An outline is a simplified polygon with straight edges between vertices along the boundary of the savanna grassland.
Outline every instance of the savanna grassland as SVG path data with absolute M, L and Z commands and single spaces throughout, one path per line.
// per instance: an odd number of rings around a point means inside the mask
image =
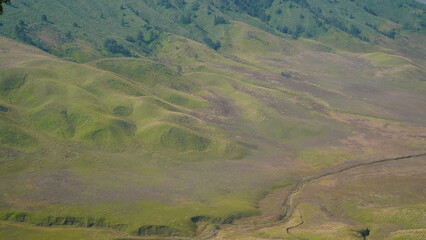
M 366 239 L 418 240 L 426 238 L 426 60 L 426 6 L 416 1 L 347 1 L 289 1 L 177 1 L 73 1 L 52 0 L 38 1 L 13 0 L 4 6 L 4 13 L 0 17 L 0 169 L 0 239 L 289 239 L 363 239 L 363 231 L 370 230 Z

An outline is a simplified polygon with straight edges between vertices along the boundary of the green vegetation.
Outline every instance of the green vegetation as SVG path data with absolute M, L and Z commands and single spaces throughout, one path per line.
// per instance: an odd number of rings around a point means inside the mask
M 379 53 L 370 53 L 364 55 L 365 58 L 370 60 L 374 63 L 373 64 L 381 66 L 400 66 L 408 64 L 410 64 L 410 61 L 407 59 L 397 56 L 393 56 L 389 54 Z
M 46 51 L 62 57 L 68 57 L 77 61 L 86 61 L 99 57 L 90 53 L 94 51 L 98 54 L 109 56 L 119 55 L 126 56 L 152 55 L 159 46 L 162 38 L 169 32 L 201 42 L 217 51 L 224 45 L 221 38 L 229 27 L 229 23 L 236 21 L 253 24 L 263 30 L 277 35 L 295 39 L 302 37 L 317 39 L 335 32 L 342 34 L 345 38 L 352 37 L 362 42 L 376 43 L 377 38 L 398 38 L 403 31 L 423 32 L 426 21 L 424 14 L 426 6 L 413 0 L 408 1 L 402 0 L 387 0 L 386 4 L 381 1 L 353 1 L 347 0 L 337 1 L 321 0 L 317 1 L 307 0 L 276 0 L 260 1 L 242 0 L 234 1 L 224 0 L 214 1 L 200 0 L 187 2 L 183 1 L 138 1 L 127 3 L 104 1 L 90 4 L 82 2 L 69 3 L 61 1 L 42 1 L 38 0 L 28 4 L 16 2 L 4 14 L 3 26 L 0 30 L 2 34 L 36 46 Z M 77 57 L 73 51 L 81 48 L 82 40 L 90 52 L 79 52 Z M 45 11 L 45 6 L 49 6 L 49 11 Z
M 9 0 L 1 0 L 0 3 L 0 14 L 2 14 L 3 10 L 3 3 L 7 3 L 11 1 Z
M 32 1 L 12 1 L 5 5 L 0 21 L 0 183 L 0 239 L 169 239 L 175 237 L 233 239 L 420 239 L 424 234 L 424 195 L 419 187 L 424 185 L 424 164 L 406 159 L 395 165 L 383 162 L 369 166 L 360 164 L 371 160 L 425 152 L 426 86 L 425 5 L 414 1 L 314 0 L 231 0 L 93 1 L 36 0 Z M 358 164 L 357 168 L 339 173 L 339 169 Z M 276 221 L 288 210 L 286 221 Z

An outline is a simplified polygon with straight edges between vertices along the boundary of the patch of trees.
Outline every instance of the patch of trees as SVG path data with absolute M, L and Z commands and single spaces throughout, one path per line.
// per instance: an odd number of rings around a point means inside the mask
M 285 25 L 280 28 L 278 26 L 277 30 L 281 31 L 281 32 L 286 34 L 290 33 L 290 32 L 289 28 Z
M 308 1 L 306 0 L 293 0 L 293 2 L 294 2 L 303 8 L 307 8 L 310 9 L 311 7 Z
M 140 29 L 136 35 L 137 36 L 132 36 L 128 35 L 125 39 L 129 42 L 135 44 L 139 48 L 139 52 L 144 53 L 142 54 L 148 55 L 152 53 L 153 46 L 152 48 L 151 44 L 154 43 L 160 36 L 160 30 L 156 28 L 154 28 L 148 25 L 144 25 L 141 30 Z
M 379 30 L 379 29 L 376 25 L 368 23 L 367 21 L 365 24 L 366 26 L 371 28 L 383 35 L 384 35 L 390 38 L 394 39 L 397 33 L 397 30 L 395 29 L 389 30 L 391 31 L 386 32 Z
M 221 8 L 226 8 L 244 12 L 250 15 L 250 16 L 257 17 L 263 20 L 264 21 L 270 19 L 270 15 L 269 18 L 265 13 L 266 9 L 268 9 L 272 4 L 274 0 L 260 0 L 262 1 L 256 0 L 220 0 L 220 4 L 224 6 Z
M 47 23 L 54 24 L 54 22 L 50 21 L 47 16 L 48 15 L 43 14 L 41 17 L 41 20 Z
M 187 25 L 188 24 L 192 23 L 192 19 L 190 15 L 188 14 L 184 15 L 183 14 L 180 18 L 180 20 L 182 23 Z
M 366 21 L 365 25 L 377 31 L 379 31 L 377 25 L 371 24 L 367 22 Z
M 67 41 L 72 41 L 74 37 L 73 36 L 71 32 L 72 31 L 68 31 L 65 35 L 66 42 Z
M 3 12 L 3 3 L 7 3 L 11 1 L 9 0 L 0 0 L 0 14 L 4 13 Z
M 185 6 L 186 4 L 185 0 L 175 0 L 175 3 L 178 8 L 181 8 Z
M 205 37 L 203 40 L 208 46 L 215 50 L 218 50 L 221 46 L 221 42 L 219 41 L 214 42 L 213 40 L 208 37 Z
M 361 30 L 357 27 L 355 25 L 351 25 L 350 30 L 349 28 L 348 33 L 354 36 L 359 37 L 361 33 Z
M 224 24 L 228 24 L 229 23 L 225 18 L 221 16 L 216 16 L 215 14 L 214 19 L 214 25 Z
M 31 37 L 30 34 L 31 30 L 27 24 L 22 20 L 21 19 L 17 25 L 16 25 L 14 29 L 15 37 L 20 41 L 24 43 L 32 45 L 37 47 L 46 52 L 51 53 L 53 53 L 52 52 L 48 45 L 40 39 L 39 39 L 34 36 Z
M 125 17 L 124 13 L 123 16 L 121 20 L 121 26 L 126 28 L 130 27 L 129 22 L 125 21 L 124 17 Z
M 148 45 L 152 43 L 160 37 L 159 31 L 149 26 L 144 26 L 143 28 L 143 32 L 142 30 L 139 30 L 137 35 L 135 41 L 138 45 L 139 46 L 146 45 L 144 44 Z
M 299 25 L 297 25 L 295 31 L 292 32 L 291 37 L 294 39 L 298 39 L 302 34 L 305 30 L 303 26 Z
M 369 8 L 365 6 L 363 6 L 363 8 L 364 10 L 372 15 L 377 16 L 377 14 L 374 10 Z
M 290 73 L 286 72 L 281 72 L 281 76 L 285 77 L 286 78 L 291 78 L 292 76 Z
M 49 216 L 45 218 L 40 219 L 35 222 L 30 220 L 30 215 L 27 213 L 18 213 L 10 212 L 3 216 L 2 220 L 6 221 L 15 222 L 20 222 L 33 223 L 39 226 L 46 226 L 50 227 L 55 226 L 70 226 L 86 228 L 102 227 L 105 228 L 105 227 L 120 230 L 126 229 L 127 225 L 123 224 L 111 224 L 107 222 L 105 218 L 76 217 L 68 216 Z
M 162 6 L 167 9 L 173 8 L 176 9 L 176 8 L 180 9 L 184 7 L 187 4 L 185 0 L 160 0 L 159 2 L 158 0 L 158 5 Z
M 160 5 L 168 9 L 170 8 L 174 8 L 174 7 L 171 2 L 170 0 L 160 0 L 159 2 L 159 6 Z
M 325 18 L 325 23 L 333 26 L 363 41 L 369 41 L 369 39 L 363 36 L 362 37 L 362 32 L 359 28 L 354 25 L 351 25 L 350 28 L 346 27 L 344 23 L 334 18 Z
M 20 20 L 18 24 L 18 25 L 15 26 L 15 34 L 18 39 L 22 42 L 29 44 L 34 45 L 33 41 L 32 40 L 28 35 L 29 32 L 27 28 L 28 25 L 22 20 Z
M 194 11 L 198 11 L 200 8 L 200 4 L 196 1 L 192 3 L 192 5 L 191 9 Z
M 180 231 L 182 230 L 177 229 L 167 226 L 162 226 L 146 225 L 148 226 L 143 226 L 138 229 L 136 233 L 136 235 L 141 236 L 154 236 L 152 235 L 161 236 L 180 236 L 184 234 Z
M 122 45 L 118 44 L 116 40 L 112 39 L 106 39 L 104 43 L 104 47 L 110 52 L 114 54 L 120 54 L 126 56 L 131 56 L 131 54 L 129 50 L 127 49 Z

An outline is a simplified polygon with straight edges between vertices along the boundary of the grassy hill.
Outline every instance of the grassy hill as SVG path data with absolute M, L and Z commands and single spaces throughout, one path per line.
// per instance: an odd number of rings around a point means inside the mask
M 380 165 L 391 177 L 385 182 L 371 172 L 371 178 L 358 180 L 363 172 L 350 172 L 355 178 L 349 181 L 342 175 L 334 175 L 306 187 L 294 201 L 294 213 L 286 224 L 305 219 L 307 223 L 289 235 L 283 229 L 288 226 L 272 220 L 273 226 L 252 224 L 270 221 L 282 213 L 281 207 L 292 186 L 306 178 L 375 159 L 425 152 L 426 85 L 424 33 L 424 5 L 411 1 L 393 1 L 384 7 L 377 1 L 268 1 L 256 4 L 251 1 L 59 1 L 14 1 L 6 6 L 0 22 L 0 71 L 0 239 L 101 239 L 135 239 L 179 237 L 214 237 L 226 239 L 296 239 L 300 237 L 314 239 L 357 238 L 356 231 L 366 226 L 372 229 L 372 239 L 402 239 L 407 236 L 417 237 L 424 233 L 424 229 L 407 218 L 414 216 L 422 223 L 424 194 L 413 195 L 409 204 L 401 200 L 412 188 L 420 187 L 424 170 L 423 162 L 414 160 L 403 172 L 394 165 Z M 372 200 L 362 198 L 363 210 L 355 201 L 372 185 Z M 392 208 L 409 216 L 400 221 L 390 213 Z M 391 195 L 392 186 L 403 181 L 400 195 Z M 386 200 L 373 194 L 393 197 Z M 282 23 L 289 28 L 284 34 Z M 304 29 L 295 35 L 299 25 Z M 227 223 L 237 223 L 234 228 Z

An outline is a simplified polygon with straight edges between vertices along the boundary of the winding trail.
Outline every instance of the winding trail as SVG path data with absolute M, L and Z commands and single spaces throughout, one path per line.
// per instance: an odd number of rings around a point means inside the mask
M 289 219 L 292 215 L 293 200 L 294 196 L 298 194 L 303 188 L 307 184 L 315 180 L 318 180 L 325 177 L 337 174 L 354 169 L 360 167 L 373 165 L 386 162 L 418 158 L 426 156 L 426 153 L 419 153 L 421 154 L 416 154 L 396 157 L 390 158 L 381 159 L 369 162 L 358 163 L 350 166 L 343 167 L 339 169 L 304 179 L 299 180 L 294 186 L 284 201 L 282 205 L 283 212 L 278 216 L 278 221 L 285 221 Z
M 290 230 L 294 228 L 296 228 L 304 224 L 304 222 L 303 215 L 302 215 L 300 210 L 299 209 L 300 221 L 300 222 L 292 226 L 286 228 L 287 235 L 288 234 L 290 234 Z
M 261 228 L 272 226 L 285 223 L 293 216 L 294 207 L 294 197 L 308 184 L 313 181 L 333 175 L 345 172 L 356 168 L 378 164 L 387 162 L 404 160 L 423 157 L 426 157 L 426 153 L 419 153 L 415 154 L 383 159 L 375 160 L 368 162 L 363 162 L 331 170 L 327 172 L 314 176 L 299 180 L 292 188 L 287 196 L 283 201 L 282 208 L 281 206 L 282 211 L 275 220 L 266 221 L 260 222 L 236 224 L 224 224 L 221 226 L 247 226 L 251 229 L 260 227 Z M 215 231 L 211 232 L 206 236 L 195 239 L 202 240 L 206 240 L 215 238 L 218 234 L 221 228 L 222 227 L 217 227 Z M 300 226 L 304 223 L 302 215 L 300 213 L 301 221 L 295 225 L 285 228 L 285 231 L 290 234 L 290 230 Z

